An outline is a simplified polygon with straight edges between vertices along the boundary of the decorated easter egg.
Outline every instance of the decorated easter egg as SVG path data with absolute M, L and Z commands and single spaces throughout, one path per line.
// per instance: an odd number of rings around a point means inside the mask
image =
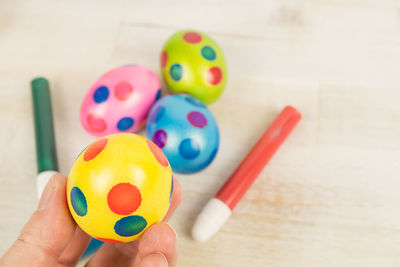
M 180 173 L 195 173 L 207 167 L 213 160 L 217 153 L 219 145 L 219 132 L 216 120 L 212 114 L 204 104 L 192 96 L 183 94 L 165 96 L 157 101 L 150 111 L 147 126 L 147 136 L 159 147 L 160 147 L 167 157 L 173 170 Z
M 115 243 L 128 242 L 139 238 L 146 229 L 153 224 L 161 221 L 165 216 L 170 204 L 173 188 L 172 172 L 167 159 L 163 153 L 154 143 L 139 135 L 128 133 L 118 133 L 103 137 L 89 145 L 76 159 L 70 172 L 67 184 L 67 200 L 70 211 L 77 224 L 88 234 L 98 240 Z
M 211 103 L 218 99 L 222 93 L 225 87 L 227 79 L 227 71 L 226 62 L 222 51 L 216 42 L 204 33 L 193 31 L 184 30 L 176 33 L 169 38 L 164 45 L 160 60 L 163 76 L 168 86 L 173 93 L 187 93 L 192 95 L 199 99 L 203 102 L 207 104 Z
M 144 125 L 149 111 L 155 100 L 161 96 L 161 86 L 160 81 L 156 74 L 146 67 L 138 65 L 128 65 L 113 69 L 101 76 L 92 86 L 84 98 L 81 108 L 81 123 L 86 131 L 95 136 L 102 136 L 113 133 L 122 132 L 135 132 L 141 129 Z

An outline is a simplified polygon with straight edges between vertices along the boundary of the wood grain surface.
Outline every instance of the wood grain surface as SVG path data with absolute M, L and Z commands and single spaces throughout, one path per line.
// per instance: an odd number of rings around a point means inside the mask
M 400 2 L 396 0 L 280 0 L 166 1 L 158 0 L 136 1 L 102 1 L 0 0 L 0 254 L 5 252 L 37 205 L 35 185 L 36 164 L 31 101 L 29 83 L 37 74 L 47 77 L 51 83 L 59 161 L 63 173 L 67 175 L 75 157 L 93 138 L 83 131 L 79 121 L 80 104 L 88 88 L 105 71 L 120 64 L 133 63 L 147 65 L 159 74 L 159 54 L 164 41 L 176 30 L 191 28 L 209 33 L 221 46 L 227 59 L 229 72 L 228 85 L 222 97 L 210 107 L 219 123 L 221 138 L 220 150 L 213 164 L 203 172 L 190 176 L 176 175 L 183 185 L 183 202 L 171 221 L 179 236 L 180 266 L 400 266 Z M 204 243 L 194 243 L 189 234 L 194 220 L 203 206 L 225 181 L 260 135 L 286 104 L 295 105 L 302 113 L 304 118 L 237 207 L 232 217 L 215 237 Z

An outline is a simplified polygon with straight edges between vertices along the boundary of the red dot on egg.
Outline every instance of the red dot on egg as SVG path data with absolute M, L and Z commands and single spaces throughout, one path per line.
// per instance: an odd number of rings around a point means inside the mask
M 146 140 L 147 143 L 149 148 L 156 159 L 162 166 L 166 167 L 169 165 L 168 161 L 166 157 L 159 147 L 155 145 L 155 144 L 148 140 Z
M 96 239 L 104 242 L 113 243 L 124 243 L 121 241 L 112 239 L 104 238 L 96 237 Z
M 96 116 L 97 115 L 89 114 L 86 119 L 88 125 L 91 130 L 98 133 L 102 132 L 106 129 L 106 125 L 105 121 L 101 118 Z
M 164 49 L 161 54 L 160 61 L 162 69 L 163 68 L 166 66 L 168 57 L 167 53 Z
M 127 215 L 132 213 L 137 210 L 141 203 L 142 199 L 139 189 L 135 186 L 129 183 L 121 183 L 114 186 L 109 192 L 107 198 L 108 205 L 113 212 L 120 215 Z
M 203 37 L 199 34 L 195 32 L 188 32 L 183 35 L 183 39 L 187 42 L 193 44 L 201 42 L 202 38 Z
M 123 101 L 128 99 L 131 95 L 133 91 L 133 88 L 129 82 L 125 81 L 120 81 L 115 87 L 115 97 L 120 100 Z
M 104 138 L 106 139 L 101 139 L 95 142 L 91 145 L 89 146 L 85 152 L 83 157 L 85 161 L 89 161 L 93 159 L 103 151 L 108 142 L 108 139 Z
M 218 67 L 213 67 L 211 68 L 210 68 L 207 74 L 207 79 L 210 84 L 215 85 L 219 84 L 221 82 L 223 75 L 221 69 Z

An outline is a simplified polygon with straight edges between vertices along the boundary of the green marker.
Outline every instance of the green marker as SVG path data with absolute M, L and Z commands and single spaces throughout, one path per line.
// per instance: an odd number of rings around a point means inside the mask
M 48 81 L 44 78 L 34 78 L 31 83 L 34 114 L 35 132 L 37 159 L 38 176 L 37 177 L 37 190 L 39 199 L 48 181 L 52 175 L 58 172 L 58 164 L 56 152 L 55 138 L 53 124 L 51 101 Z M 102 242 L 93 238 L 92 239 L 82 258 L 94 253 L 100 248 L 103 243 Z
M 45 186 L 52 175 L 58 171 L 58 165 L 56 151 L 53 123 L 49 84 L 47 80 L 39 77 L 32 80 L 31 84 L 32 90 L 33 109 L 34 113 L 35 134 L 37 157 L 37 166 L 38 170 L 37 183 L 38 196 L 40 197 Z

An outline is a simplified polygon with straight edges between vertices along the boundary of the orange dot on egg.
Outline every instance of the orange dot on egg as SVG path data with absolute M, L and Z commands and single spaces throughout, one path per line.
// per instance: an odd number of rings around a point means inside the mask
M 210 68 L 207 74 L 207 78 L 209 83 L 213 85 L 216 85 L 221 82 L 223 74 L 222 73 L 221 69 L 218 67 L 214 67 Z
M 161 67 L 164 68 L 166 66 L 168 57 L 167 53 L 164 49 L 161 54 L 160 61 Z
M 116 185 L 109 191 L 107 199 L 108 205 L 113 212 L 120 215 L 127 215 L 132 213 L 138 209 L 141 203 L 142 199 L 139 189 L 135 186 L 129 183 L 120 183 Z
M 191 44 L 195 44 L 201 42 L 202 38 L 202 37 L 199 33 L 195 32 L 188 32 L 183 35 L 183 39 L 187 42 Z
M 152 153 L 155 157 L 158 162 L 163 166 L 166 167 L 169 165 L 168 161 L 166 157 L 160 148 L 150 141 L 148 140 L 146 140 L 147 143 Z
M 96 116 L 97 115 L 89 114 L 86 119 L 88 125 L 90 129 L 96 132 L 102 132 L 106 129 L 106 125 L 105 121 L 101 118 Z
M 133 88 L 129 82 L 126 81 L 122 81 L 118 83 L 115 88 L 115 97 L 120 100 L 123 101 L 129 98 L 131 95 L 133 91 Z
M 85 152 L 83 157 L 85 161 L 89 161 L 93 159 L 104 150 L 105 146 L 107 145 L 108 139 L 104 138 L 106 139 L 101 139 L 89 146 Z

